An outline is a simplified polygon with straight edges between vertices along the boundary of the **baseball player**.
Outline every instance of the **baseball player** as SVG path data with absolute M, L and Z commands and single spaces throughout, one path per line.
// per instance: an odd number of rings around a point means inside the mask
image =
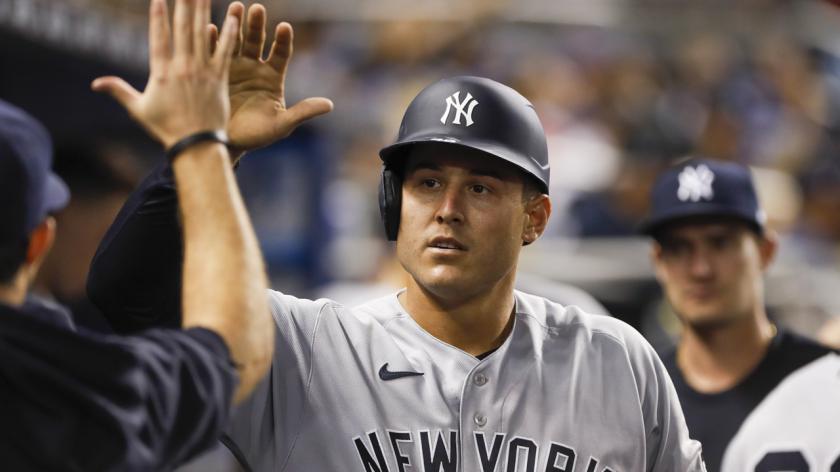
M 737 164 L 705 159 L 694 159 L 675 166 L 661 175 L 651 194 L 652 212 L 642 229 L 653 238 L 652 260 L 668 301 L 682 322 L 683 330 L 677 349 L 663 360 L 675 383 L 692 437 L 703 444 L 705 460 L 710 471 L 739 472 L 840 471 L 840 356 L 830 349 L 775 327 L 765 311 L 763 276 L 777 249 L 776 236 L 766 225 L 748 169 Z
M 622 322 L 513 290 L 520 249 L 540 238 L 550 214 L 548 158 L 544 133 L 533 106 L 514 90 L 488 79 L 461 75 L 436 82 L 420 92 L 407 108 L 396 143 L 382 149 L 381 212 L 388 237 L 396 242 L 397 258 L 410 275 L 406 288 L 351 309 L 328 300 L 304 300 L 272 290 L 267 294 L 276 325 L 277 344 L 270 375 L 234 414 L 229 443 L 252 470 L 387 471 L 663 471 L 702 471 L 700 445 L 689 439 L 676 395 L 662 363 L 641 336 Z M 129 287 L 124 263 L 164 281 L 176 272 L 180 257 L 175 216 L 165 168 L 148 179 L 131 198 L 108 233 L 94 261 L 89 286 L 91 298 L 100 305 L 120 308 L 120 326 L 143 326 L 142 313 L 155 303 L 177 308 L 177 292 L 161 284 Z M 231 71 L 269 71 L 248 37 L 261 41 L 265 19 L 261 6 L 250 8 L 242 51 Z M 283 72 L 274 75 L 274 103 L 283 103 Z M 272 51 L 290 50 L 290 35 L 277 35 Z M 116 294 L 130 296 L 133 306 L 121 303 Z M 249 123 L 237 123 L 235 112 L 229 130 Z M 173 244 L 151 247 L 149 241 Z M 241 147 L 232 131 L 232 145 Z
M 265 281 L 258 248 L 229 167 L 227 149 L 218 142 L 227 124 L 227 71 L 237 29 L 232 17 L 213 56 L 203 54 L 207 47 L 197 43 L 195 51 L 185 47 L 190 29 L 182 24 L 205 23 L 209 17 L 209 1 L 199 1 L 196 8 L 181 0 L 175 6 L 176 34 L 170 41 L 164 0 L 152 1 L 152 82 L 145 92 L 123 97 L 133 116 L 169 149 L 179 193 L 185 241 L 183 330 L 154 329 L 126 338 L 74 330 L 61 310 L 48 304 L 25 304 L 26 293 L 55 237 L 55 221 L 49 214 L 62 208 L 70 198 L 66 185 L 50 171 L 51 145 L 46 129 L 21 110 L 0 100 L 0 335 L 0 462 L 4 471 L 166 471 L 216 442 L 228 420 L 232 398 L 243 399 L 267 371 L 274 341 L 271 320 L 264 298 Z M 206 251 L 220 252 L 233 248 L 232 252 L 209 261 L 197 256 Z M 114 85 L 114 78 L 99 80 L 95 87 Z M 213 227 L 202 224 L 212 218 Z

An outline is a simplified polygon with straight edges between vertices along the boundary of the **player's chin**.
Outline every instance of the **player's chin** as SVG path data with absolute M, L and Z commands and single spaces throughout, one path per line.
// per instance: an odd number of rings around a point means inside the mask
M 446 293 L 462 291 L 465 285 L 469 285 L 470 276 L 468 272 L 457 266 L 445 265 L 436 265 L 423 272 L 422 280 L 423 285 L 435 293 Z
M 463 270 L 457 266 L 443 265 L 435 265 L 426 272 L 426 278 L 430 285 L 444 286 L 457 285 L 458 283 L 463 281 L 465 274 Z
M 730 317 L 726 314 L 717 306 L 693 306 L 683 309 L 680 318 L 693 328 L 702 330 L 719 328 L 728 325 L 731 321 Z

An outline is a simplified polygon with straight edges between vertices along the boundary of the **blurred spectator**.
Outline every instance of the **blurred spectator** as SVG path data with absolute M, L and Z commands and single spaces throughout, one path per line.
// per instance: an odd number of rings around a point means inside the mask
M 816 162 L 801 174 L 799 178 L 803 194 L 803 207 L 798 221 L 791 234 L 791 241 L 795 248 L 797 256 L 804 264 L 840 264 L 840 155 L 828 155 Z

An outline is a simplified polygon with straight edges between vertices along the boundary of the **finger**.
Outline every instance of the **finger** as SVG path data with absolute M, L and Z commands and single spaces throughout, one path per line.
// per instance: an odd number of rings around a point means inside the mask
M 245 25 L 244 40 L 241 50 L 241 56 L 259 60 L 262 58 L 263 47 L 266 35 L 265 29 L 266 25 L 266 12 L 264 6 L 258 3 L 253 5 L 248 9 L 247 18 Z
M 308 120 L 315 117 L 329 112 L 333 110 L 334 106 L 331 100 L 321 97 L 310 97 L 299 102 L 287 110 L 286 114 L 293 125 L 295 127 Z
M 121 78 L 113 76 L 106 76 L 98 78 L 92 82 L 91 87 L 95 92 L 107 93 L 131 113 L 135 102 L 140 98 L 141 94 L 135 89 Z
M 267 62 L 269 65 L 281 74 L 281 82 L 283 81 L 289 61 L 293 52 L 293 30 L 290 24 L 286 22 L 281 22 L 275 29 L 275 35 L 271 50 Z
M 205 61 L 209 56 L 209 49 L 205 27 L 211 22 L 210 0 L 195 0 L 195 10 L 192 18 L 193 24 L 193 51 L 196 57 Z
M 236 18 L 238 25 L 242 25 L 245 12 L 245 7 L 241 2 L 237 1 L 230 4 L 225 18 L 232 16 Z M 242 39 L 242 31 L 238 29 L 235 43 L 233 49 L 233 54 L 239 54 L 241 49 Z
M 166 0 L 152 0 L 150 7 L 149 40 L 150 75 L 155 75 L 164 69 L 166 63 L 171 56 L 171 35 Z
M 219 32 L 217 27 L 213 24 L 209 24 L 206 28 L 207 39 L 209 46 L 209 52 L 211 56 L 215 53 L 219 36 Z
M 173 23 L 174 33 L 174 57 L 185 59 L 191 56 L 192 50 L 193 36 L 192 32 L 193 28 L 193 24 L 192 20 L 193 16 L 195 0 L 176 0 L 174 11 L 174 19 Z
M 220 73 L 226 77 L 234 51 L 235 42 L 240 30 L 238 17 L 234 15 L 227 15 L 220 34 L 220 38 L 213 59 Z

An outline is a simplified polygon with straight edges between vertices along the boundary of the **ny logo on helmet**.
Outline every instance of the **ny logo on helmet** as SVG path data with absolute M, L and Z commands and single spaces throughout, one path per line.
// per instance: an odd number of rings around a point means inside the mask
M 461 117 L 463 116 L 465 120 L 465 126 L 471 126 L 473 123 L 472 115 L 473 111 L 478 104 L 478 101 L 474 99 L 470 93 L 467 93 L 463 101 L 460 100 L 460 91 L 457 91 L 450 96 L 446 98 L 446 109 L 440 120 L 442 124 L 446 124 L 450 113 L 451 109 L 455 108 L 455 115 L 452 124 L 461 124 Z
M 680 201 L 688 201 L 697 202 L 701 199 L 711 200 L 714 196 L 712 185 L 715 177 L 713 172 L 705 165 L 700 165 L 696 167 L 687 167 L 678 175 L 679 185 L 677 196 Z

